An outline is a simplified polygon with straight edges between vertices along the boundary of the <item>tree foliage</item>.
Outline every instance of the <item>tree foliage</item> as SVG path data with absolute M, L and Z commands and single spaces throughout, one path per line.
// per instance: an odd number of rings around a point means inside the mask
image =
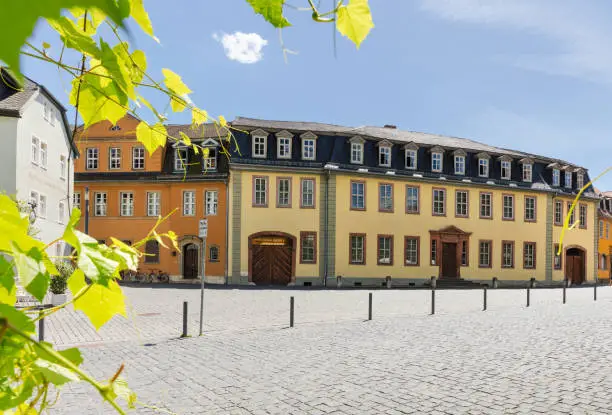
M 35 322 L 70 305 L 85 314 L 97 330 L 116 315 L 126 316 L 125 297 L 118 283 L 123 271 L 136 270 L 146 241 L 155 239 L 162 245 L 177 249 L 176 236 L 172 231 L 158 233 L 157 228 L 166 218 L 160 218 L 146 237 L 130 246 L 112 237 L 110 245 L 102 244 L 77 229 L 81 211 L 75 208 L 61 238 L 46 244 L 32 237 L 28 214 L 6 195 L 0 195 L 0 330 L 0 413 L 36 414 L 48 409 L 50 386 L 59 387 L 70 382 L 87 382 L 100 393 L 101 397 L 120 413 L 137 405 L 136 396 L 121 377 L 123 365 L 106 381 L 95 380 L 81 368 L 83 359 L 78 349 L 56 351 L 51 344 L 35 340 Z M 193 148 L 196 153 L 209 151 L 192 142 L 185 133 L 177 137 L 169 136 L 163 124 L 167 117 L 144 98 L 142 91 L 153 90 L 167 97 L 170 108 L 175 112 L 191 111 L 192 128 L 199 129 L 204 122 L 214 121 L 224 134 L 222 145 L 232 142 L 232 135 L 223 116 L 211 117 L 207 111 L 196 106 L 189 97 L 192 91 L 177 73 L 167 68 L 161 70 L 162 79 L 158 80 L 148 72 L 146 53 L 142 50 L 134 49 L 123 39 L 128 19 L 132 18 L 144 33 L 156 40 L 152 24 L 142 0 L 0 0 L 0 58 L 18 78 L 22 79 L 20 63 L 22 55 L 52 64 L 72 77 L 69 98 L 85 128 L 100 121 L 115 123 L 128 113 L 141 120 L 136 130 L 137 139 L 152 153 L 171 140 Z M 340 0 L 332 11 L 320 13 L 311 0 L 306 0 L 315 22 L 336 24 L 337 30 L 359 46 L 373 26 L 367 0 Z M 28 293 L 42 302 L 53 277 L 60 274 L 53 262 L 58 259 L 68 261 L 75 266 L 67 282 L 72 297 L 67 303 L 37 312 L 33 309 L 17 309 L 15 275 Z M 291 25 L 284 15 L 285 0 L 247 0 L 254 10 L 275 27 L 284 28 Z M 41 18 L 57 33 L 62 46 L 56 49 L 46 42 L 36 46 L 28 40 Z M 52 245 L 61 240 L 74 249 L 70 257 L 52 258 L 47 252 Z M 64 53 L 68 49 L 82 56 L 81 65 L 67 64 Z M 141 110 L 149 111 L 157 121 L 153 123 L 142 121 Z M 99 33 L 103 25 L 110 36 L 102 37 Z

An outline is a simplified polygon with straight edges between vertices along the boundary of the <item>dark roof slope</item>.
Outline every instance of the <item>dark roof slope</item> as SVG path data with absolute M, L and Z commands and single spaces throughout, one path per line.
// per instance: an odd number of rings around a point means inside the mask
M 228 130 L 213 123 L 206 123 L 193 129 L 192 124 L 170 124 L 166 126 L 167 128 L 168 135 L 172 137 L 179 138 L 179 133 L 182 132 L 186 134 L 189 138 L 194 139 L 216 138 L 217 139 L 222 138 L 227 136 Z
M 464 149 L 476 152 L 484 152 L 494 155 L 506 155 L 518 158 L 530 157 L 550 163 L 555 162 L 577 167 L 571 163 L 558 159 L 492 146 L 469 139 L 426 133 L 401 130 L 396 128 L 369 126 L 349 127 L 313 122 L 300 122 L 265 120 L 242 117 L 237 117 L 230 123 L 237 128 L 244 127 L 252 129 L 302 131 L 311 131 L 315 133 L 330 135 L 359 136 L 381 140 L 387 140 L 397 143 L 413 143 L 426 146 L 438 146 L 448 149 Z

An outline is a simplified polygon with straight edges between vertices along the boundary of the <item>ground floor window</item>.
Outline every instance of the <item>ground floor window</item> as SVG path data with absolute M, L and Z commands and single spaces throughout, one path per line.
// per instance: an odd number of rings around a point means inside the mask
M 419 264 L 419 238 L 415 237 L 407 236 L 405 239 L 405 265 L 418 266 Z
M 536 244 L 533 242 L 525 242 L 524 245 L 523 255 L 524 267 L 526 269 L 534 269 L 536 266 Z
M 219 260 L 219 247 L 215 245 L 213 245 L 209 247 L 209 262 L 218 262 Z
M 351 264 L 357 264 L 361 265 L 366 263 L 365 259 L 366 239 L 365 234 L 350 234 L 350 257 L 349 259 Z
M 300 237 L 300 259 L 301 263 L 316 263 L 316 232 L 301 232 Z
M 379 265 L 393 265 L 393 236 L 389 235 L 378 235 L 378 251 L 377 260 Z
M 484 268 L 489 268 L 492 266 L 491 261 L 492 241 L 479 241 L 479 267 Z

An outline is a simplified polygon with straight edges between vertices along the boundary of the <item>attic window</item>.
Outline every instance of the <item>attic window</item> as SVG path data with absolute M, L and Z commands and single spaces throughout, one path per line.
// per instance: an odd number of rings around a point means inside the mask
M 114 125 L 110 127 L 110 130 L 113 131 L 120 131 L 121 129 L 122 128 L 118 125 Z

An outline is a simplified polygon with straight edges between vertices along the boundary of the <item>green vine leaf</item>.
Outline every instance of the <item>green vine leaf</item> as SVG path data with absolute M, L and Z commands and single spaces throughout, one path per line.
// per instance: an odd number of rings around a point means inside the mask
M 366 38 L 370 31 L 374 26 L 368 2 L 368 0 L 349 0 L 349 4 L 340 6 L 337 11 L 336 22 L 337 30 L 343 35 L 347 37 L 359 48 L 362 41 Z
M 292 26 L 287 19 L 283 16 L 283 5 L 286 0 L 247 0 L 255 12 L 263 16 L 265 20 L 272 24 L 276 28 L 282 28 Z
M 27 334 L 32 335 L 35 333 L 35 324 L 31 321 L 27 315 L 11 306 L 6 304 L 0 304 L 0 318 L 5 319 L 11 325 Z
M 122 378 L 117 378 L 112 384 L 112 388 L 109 392 L 112 399 L 119 397 L 125 401 L 130 409 L 134 409 L 137 398 L 136 394 L 128 387 L 127 381 Z
M 34 368 L 48 381 L 56 385 L 62 385 L 66 383 L 79 381 L 79 377 L 73 372 L 67 368 L 59 364 L 55 363 L 40 358 L 33 362 Z
M 194 107 L 192 110 L 192 123 L 194 126 L 198 126 L 204 123 L 208 120 L 208 115 L 207 111 Z
M 137 140 L 143 144 L 151 156 L 155 151 L 156 149 L 162 147 L 166 144 L 167 136 L 167 129 L 160 123 L 150 126 L 142 120 L 137 127 L 136 132 Z
M 180 76 L 171 70 L 163 67 L 162 72 L 164 76 L 164 83 L 169 90 L 180 97 L 182 97 L 192 92 L 182 80 Z
M 34 247 L 27 252 L 22 250 L 17 244 L 13 243 L 13 247 L 12 254 L 21 283 L 25 289 L 37 299 L 42 302 L 49 286 L 50 280 L 50 275 L 45 264 L 44 259 L 46 255 L 43 251 L 38 248 Z
M 152 24 L 143 4 L 143 0 L 131 0 L 131 14 L 132 18 L 136 21 L 143 31 L 150 36 L 158 42 L 160 41 L 154 36 Z
M 14 278 L 14 273 L 13 268 L 11 263 L 4 258 L 4 256 L 0 255 L 0 302 L 5 304 L 14 305 L 16 301 L 16 286 Z
M 125 299 L 122 290 L 115 280 L 109 282 L 107 287 L 95 283 L 80 297 L 74 301 L 74 309 L 83 311 L 97 330 L 115 315 L 120 315 L 126 317 Z M 82 290 L 86 285 L 83 272 L 77 269 L 68 280 L 68 287 L 73 294 Z
M 191 146 L 192 144 L 190 138 L 182 131 L 180 131 L 179 134 L 181 138 L 183 143 L 187 146 Z
M 53 19 L 60 19 L 62 10 L 78 7 L 100 10 L 114 21 L 118 26 L 123 26 L 123 21 L 129 14 L 129 4 L 125 5 L 126 0 L 46 0 L 42 1 L 3 1 L 0 16 L 0 55 L 0 61 L 4 61 L 20 78 L 20 63 L 19 56 L 21 48 L 32 33 L 37 22 L 40 18 Z
M 92 37 L 82 30 L 82 28 L 77 27 L 74 21 L 65 16 L 63 16 L 57 19 L 50 19 L 48 22 L 50 26 L 58 32 L 62 41 L 67 47 L 85 54 L 92 57 L 100 57 L 101 52 Z

